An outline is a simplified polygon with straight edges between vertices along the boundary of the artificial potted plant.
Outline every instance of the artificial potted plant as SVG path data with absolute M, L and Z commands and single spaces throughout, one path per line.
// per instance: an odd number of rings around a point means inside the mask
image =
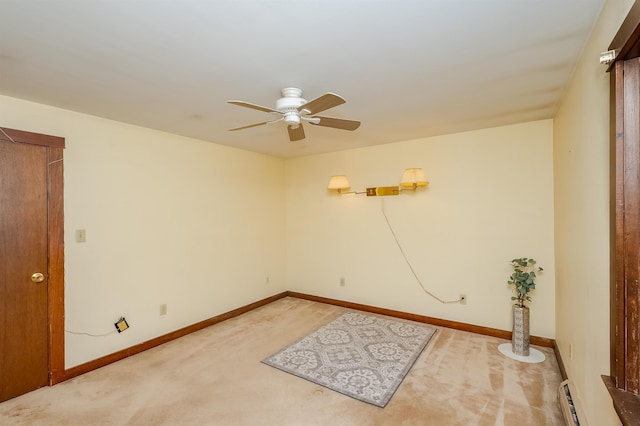
M 513 306 L 512 352 L 516 355 L 525 356 L 529 356 L 529 309 L 524 303 L 532 300 L 529 293 L 535 289 L 535 284 L 536 272 L 540 272 L 544 269 L 536 265 L 536 261 L 531 258 L 522 257 L 513 259 L 510 263 L 513 268 L 513 272 L 508 280 L 508 284 L 513 286 L 515 295 L 510 298 L 516 302 Z

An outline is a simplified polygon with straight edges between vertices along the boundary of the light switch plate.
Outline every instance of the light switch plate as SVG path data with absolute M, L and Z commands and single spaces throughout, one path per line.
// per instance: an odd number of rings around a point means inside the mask
M 77 243 L 82 243 L 86 242 L 86 230 L 84 229 L 77 229 L 76 232 L 75 238 Z

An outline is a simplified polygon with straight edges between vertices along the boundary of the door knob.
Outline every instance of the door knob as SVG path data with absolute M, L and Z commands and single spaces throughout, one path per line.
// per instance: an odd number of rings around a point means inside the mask
M 42 273 L 36 272 L 38 273 L 34 273 L 31 277 L 31 280 L 36 283 L 39 283 L 44 281 L 44 276 Z

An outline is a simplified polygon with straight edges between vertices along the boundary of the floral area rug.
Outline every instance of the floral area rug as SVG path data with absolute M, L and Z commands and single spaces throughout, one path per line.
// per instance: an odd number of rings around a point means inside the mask
M 263 360 L 263 363 L 305 379 L 361 401 L 381 407 L 385 407 L 437 329 L 419 323 L 356 312 L 348 312 L 300 340 Z

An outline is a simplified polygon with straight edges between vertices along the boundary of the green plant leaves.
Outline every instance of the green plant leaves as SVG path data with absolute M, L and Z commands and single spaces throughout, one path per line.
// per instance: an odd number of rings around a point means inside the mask
M 532 300 L 528 293 L 535 289 L 535 284 L 536 272 L 540 272 L 544 269 L 536 266 L 536 260 L 529 258 L 523 257 L 514 259 L 510 262 L 513 268 L 513 272 L 509 278 L 508 283 L 509 285 L 513 285 L 516 296 L 511 297 L 511 300 L 517 300 L 517 306 L 524 306 L 524 301 L 530 301 Z

